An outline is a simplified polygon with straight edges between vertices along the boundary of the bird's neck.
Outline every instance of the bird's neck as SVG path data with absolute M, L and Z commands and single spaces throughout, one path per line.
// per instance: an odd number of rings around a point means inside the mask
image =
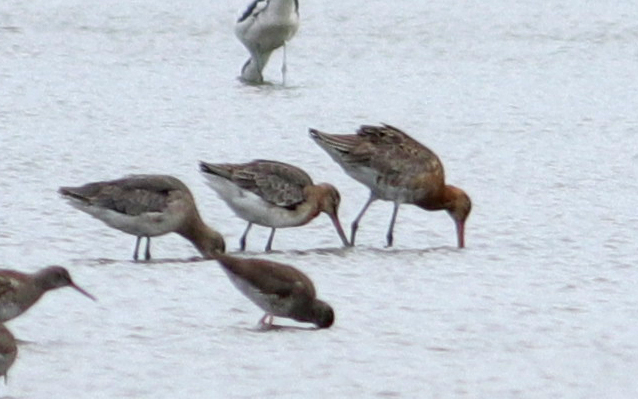
M 304 188 L 304 194 L 307 199 L 294 210 L 301 216 L 303 220 L 301 224 L 304 224 L 308 222 L 318 216 L 322 209 L 323 194 L 319 186 L 309 185 Z
M 443 189 L 437 191 L 432 195 L 425 197 L 418 201 L 415 201 L 415 204 L 423 209 L 430 211 L 443 210 L 449 210 L 453 203 L 453 193 L 449 186 L 444 186 Z
M 44 270 L 40 271 L 36 272 L 34 276 L 33 281 L 34 286 L 42 290 L 40 294 L 41 296 L 45 292 L 52 289 L 57 288 L 54 284 L 53 285 Z
M 196 211 L 190 215 L 187 221 L 183 224 L 182 228 L 177 231 L 178 234 L 191 241 L 196 245 L 208 235 L 209 228 L 203 221 L 201 217 L 197 211 Z
M 295 220 L 291 226 L 300 226 L 305 224 L 316 217 L 320 213 L 320 209 L 319 204 L 313 201 L 305 201 L 298 205 L 292 210 L 289 212 L 292 212 L 290 219 Z
M 204 223 L 197 210 L 190 215 L 188 220 L 184 223 L 182 228 L 176 232 L 188 240 L 197 248 L 204 258 L 209 258 L 213 257 L 215 253 L 225 251 L 225 246 L 222 236 L 217 232 Z

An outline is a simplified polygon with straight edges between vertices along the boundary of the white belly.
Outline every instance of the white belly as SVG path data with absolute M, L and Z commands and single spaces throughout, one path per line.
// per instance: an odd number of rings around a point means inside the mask
M 92 206 L 76 200 L 70 200 L 71 204 L 78 209 L 100 220 L 111 227 L 132 235 L 139 236 L 147 236 L 151 237 L 163 235 L 177 230 L 182 224 L 185 216 L 179 212 L 148 212 L 134 216 L 128 215 L 108 209 L 96 206 Z
M 292 38 L 298 29 L 299 23 L 298 15 L 292 11 L 289 15 L 281 15 L 274 12 L 265 11 L 259 14 L 257 18 L 249 18 L 237 24 L 235 30 L 236 35 L 246 47 L 254 51 L 262 53 L 271 51 L 281 46 L 287 41 Z
M 242 189 L 226 179 L 221 177 L 206 174 L 206 176 L 209 186 L 215 190 L 218 194 L 234 212 L 239 217 L 249 222 L 264 226 L 277 228 L 286 227 L 298 226 L 305 223 L 308 218 L 308 212 L 301 212 L 280 207 L 263 200 L 261 197 L 247 190 Z

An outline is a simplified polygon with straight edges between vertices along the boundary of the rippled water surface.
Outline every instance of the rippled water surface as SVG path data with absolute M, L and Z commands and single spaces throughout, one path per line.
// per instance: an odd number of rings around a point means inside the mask
M 17 398 L 298 398 L 398 397 L 468 398 L 637 398 L 638 316 L 637 262 L 638 123 L 638 24 L 632 2 L 564 2 L 541 4 L 535 1 L 444 2 L 360 0 L 335 2 L 301 1 L 302 27 L 288 47 L 288 83 L 281 86 L 281 53 L 275 53 L 264 74 L 271 85 L 246 87 L 236 79 L 247 54 L 233 34 L 233 22 L 244 1 L 188 2 L 65 0 L 0 2 L 0 266 L 31 272 L 51 263 L 69 267 L 76 282 L 99 298 L 96 304 L 68 288 L 47 294 L 31 311 L 6 325 L 24 342 L 1 395 Z M 249 254 L 295 265 L 313 278 L 321 297 L 334 306 L 338 320 L 330 330 L 307 331 L 305 325 L 278 319 L 286 328 L 261 333 L 254 328 L 263 313 L 238 292 L 214 261 L 195 261 L 196 250 L 175 234 L 154 239 L 154 262 L 132 263 L 133 239 L 70 207 L 56 193 L 57 187 L 119 177 L 131 173 L 169 173 L 189 184 L 206 221 L 223 233 L 232 253 L 245 226 L 211 191 L 197 171 L 197 160 L 239 162 L 268 157 L 304 167 L 316 181 L 329 181 L 341 189 L 341 220 L 347 228 L 369 195 L 365 187 L 349 178 L 307 136 L 308 127 L 349 134 L 361 124 L 383 122 L 399 126 L 436 151 L 445 163 L 448 182 L 466 189 L 475 204 L 467 226 L 466 250 L 456 250 L 453 224 L 445 212 L 427 213 L 407 205 L 400 209 L 394 249 L 383 248 L 392 205 L 376 202 L 361 223 L 357 247 L 344 251 L 329 219 L 323 215 L 305 227 L 277 232 L 273 254 L 262 254 L 269 229 L 255 227 L 248 238 Z

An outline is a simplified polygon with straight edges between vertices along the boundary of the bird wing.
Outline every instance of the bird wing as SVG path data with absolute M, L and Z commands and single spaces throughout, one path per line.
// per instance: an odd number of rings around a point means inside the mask
M 263 160 L 256 160 L 249 163 L 240 165 L 236 165 L 230 178 L 238 186 L 259 196 L 264 200 L 275 205 L 283 207 L 293 207 L 305 200 L 304 189 L 307 186 L 313 184 L 312 180 L 308 174 L 302 170 L 294 166 L 288 164 L 275 161 Z
M 311 280 L 304 274 L 292 266 L 274 262 L 258 259 L 239 259 L 223 256 L 217 259 L 228 271 L 241 278 L 260 291 L 265 295 L 276 295 L 283 298 L 294 295 L 305 295 L 311 298 L 316 298 L 316 293 L 315 288 Z
M 311 177 L 301 169 L 291 165 L 274 161 L 258 160 L 251 163 L 250 169 L 254 172 L 255 182 L 263 199 L 278 206 L 288 207 L 297 205 L 305 200 L 304 188 L 313 184 Z
M 443 166 L 436 154 L 402 131 L 392 126 L 385 124 L 380 126 L 364 125 L 360 127 L 356 134 L 344 135 L 323 133 L 310 128 L 310 135 L 328 154 L 348 172 L 370 187 L 374 187 L 379 185 L 406 188 L 423 186 L 423 182 L 434 182 L 429 187 L 438 186 L 444 182 L 444 175 Z
M 185 185 L 178 180 L 169 176 L 143 175 L 133 175 L 122 179 L 110 181 L 91 183 L 78 187 L 64 187 L 60 189 L 61 194 L 84 202 L 88 205 L 104 208 L 128 215 L 135 216 L 148 212 L 163 212 L 168 205 L 170 193 L 177 190 L 189 192 Z
M 372 146 L 361 137 L 357 135 L 347 134 L 332 134 L 321 132 L 315 129 L 310 129 L 310 135 L 336 162 L 345 166 L 349 166 L 356 167 L 361 165 L 366 167 L 369 163 L 373 150 Z
M 432 174 L 443 173 L 443 167 L 441 161 L 435 153 L 402 131 L 392 126 L 385 124 L 381 126 L 375 126 L 363 125 L 356 134 L 364 140 L 362 147 L 366 149 L 370 167 L 378 171 L 380 175 L 388 176 L 390 180 L 422 174 Z
M 252 16 L 255 16 L 261 12 L 266 8 L 268 4 L 268 0 L 255 0 L 249 5 L 239 18 L 237 22 L 242 22 Z

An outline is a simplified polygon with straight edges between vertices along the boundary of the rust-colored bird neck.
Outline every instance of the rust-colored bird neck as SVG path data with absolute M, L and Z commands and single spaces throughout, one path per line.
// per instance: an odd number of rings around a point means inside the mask
M 465 222 L 471 211 L 472 205 L 470 198 L 462 189 L 451 185 L 446 185 L 439 193 L 439 195 L 427 197 L 415 202 L 416 205 L 426 210 L 432 211 L 437 210 L 446 210 L 454 221 L 457 232 L 458 247 L 461 248 L 465 247 L 464 233 Z
M 307 202 L 313 205 L 314 209 L 309 216 L 308 221 L 315 217 L 321 212 L 326 213 L 330 218 L 340 238 L 345 246 L 350 246 L 339 220 L 338 213 L 341 198 L 338 189 L 331 184 L 325 183 L 308 186 L 304 187 L 304 193 L 307 197 Z
M 309 185 L 304 188 L 304 194 L 306 195 L 307 201 L 313 204 L 316 208 L 315 216 L 320 212 L 324 212 L 329 214 L 333 214 L 337 212 L 340 202 L 340 195 L 337 189 L 330 184 L 326 183 L 315 185 Z

